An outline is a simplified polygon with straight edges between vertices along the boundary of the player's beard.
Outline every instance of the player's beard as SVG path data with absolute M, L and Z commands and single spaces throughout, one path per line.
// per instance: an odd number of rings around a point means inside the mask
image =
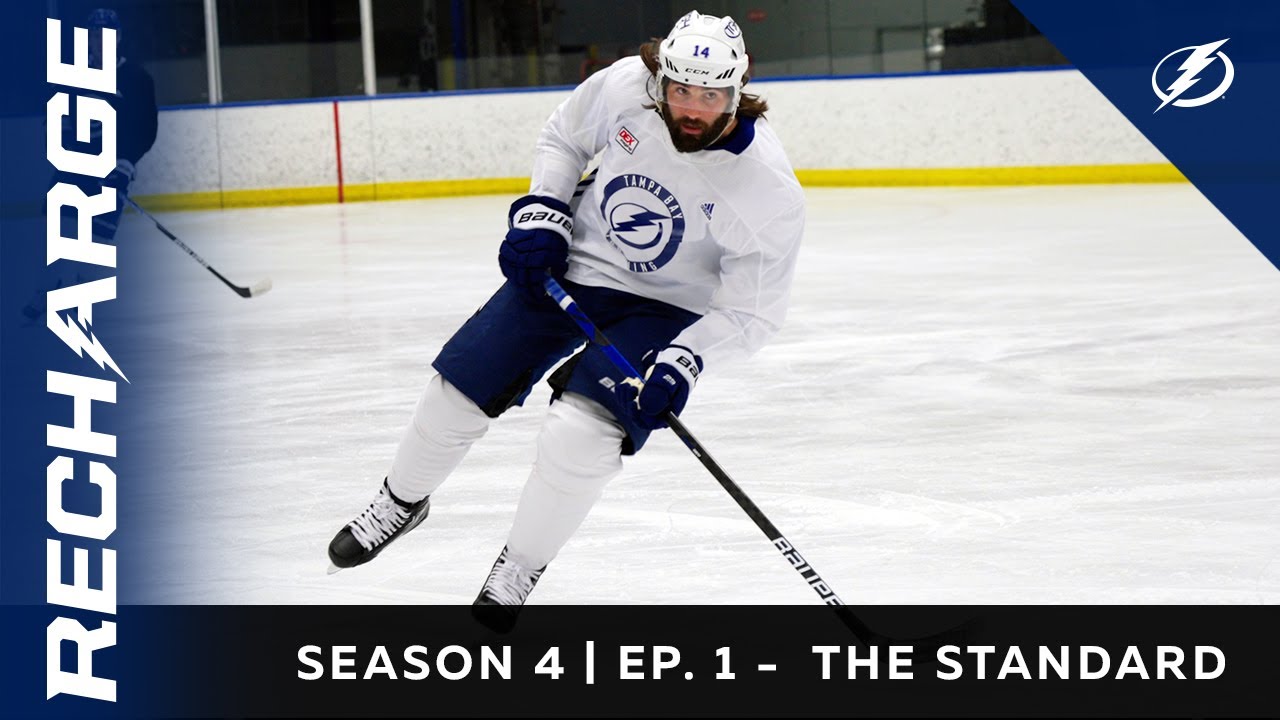
M 673 118 L 671 108 L 668 107 L 662 115 L 676 149 L 680 152 L 688 153 L 702 150 L 717 140 L 724 131 L 732 116 L 726 113 L 720 115 L 718 119 L 709 126 L 703 122 L 688 118 L 677 120 Z M 683 125 L 696 125 L 702 129 L 697 135 L 687 133 L 684 129 Z

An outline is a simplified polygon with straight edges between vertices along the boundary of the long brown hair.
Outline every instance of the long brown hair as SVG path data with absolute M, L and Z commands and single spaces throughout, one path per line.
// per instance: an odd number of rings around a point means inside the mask
M 754 118 L 763 117 L 769 108 L 766 101 L 757 95 L 743 92 L 736 114 L 736 116 Z M 659 70 L 658 53 L 658 48 L 661 38 L 651 38 L 651 40 L 640 47 L 640 56 L 647 69 L 656 76 Z M 742 85 L 746 85 L 750 78 L 749 74 L 744 74 Z

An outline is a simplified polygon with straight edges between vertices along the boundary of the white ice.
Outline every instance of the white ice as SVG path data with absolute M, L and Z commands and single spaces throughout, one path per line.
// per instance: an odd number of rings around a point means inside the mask
M 709 368 L 683 417 L 690 429 L 847 603 L 1275 603 L 1280 590 L 1280 273 L 1189 184 L 979 189 L 810 189 L 807 228 L 787 326 L 757 357 L 732 367 Z M 199 603 L 470 603 L 505 540 L 550 392 L 541 382 L 526 405 L 500 418 L 434 498 L 429 520 L 366 566 L 327 576 L 326 543 L 375 493 L 441 344 L 500 284 L 496 255 L 510 197 L 489 197 L 163 214 L 161 220 L 232 279 L 245 285 L 269 274 L 275 289 L 249 301 L 235 296 L 135 215 L 125 221 L 152 239 L 144 252 L 176 280 L 171 302 L 151 309 L 150 328 L 170 328 L 162 345 L 177 359 L 153 392 L 165 396 L 174 415 L 156 437 L 184 436 L 162 444 L 165 490 L 121 513 L 168 531 L 148 571 L 150 591 L 133 601 Z M 805 604 L 819 599 L 696 460 L 670 433 L 660 433 L 632 460 L 544 576 L 530 603 Z

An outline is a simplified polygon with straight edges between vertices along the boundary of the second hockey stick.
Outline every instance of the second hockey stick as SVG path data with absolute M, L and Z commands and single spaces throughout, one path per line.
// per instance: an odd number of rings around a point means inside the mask
M 673 431 L 763 532 L 775 547 L 827 605 L 832 606 L 840 620 L 852 631 L 857 638 L 867 645 L 888 644 L 898 641 L 873 631 L 844 604 L 828 584 L 703 447 L 675 414 L 668 411 L 663 417 Z M 618 369 L 637 382 L 642 383 L 642 377 L 634 367 L 584 313 L 573 299 L 553 277 L 547 277 L 544 283 L 545 290 L 575 322 L 591 341 L 605 353 Z M 958 629 L 944 634 L 916 641 L 916 645 L 938 645 L 961 633 Z
M 164 226 L 153 216 L 141 207 L 131 198 L 124 196 L 124 201 L 130 205 L 134 210 L 151 220 L 160 231 L 190 256 L 227 286 L 244 298 L 256 297 L 265 293 L 271 289 L 272 285 L 270 278 L 265 278 L 247 287 L 236 285 L 230 281 L 175 235 Z

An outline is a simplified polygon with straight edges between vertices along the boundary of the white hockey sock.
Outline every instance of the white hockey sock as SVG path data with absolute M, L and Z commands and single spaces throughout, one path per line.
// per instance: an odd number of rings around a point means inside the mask
M 604 407 L 580 395 L 566 393 L 552 405 L 537 440 L 537 457 L 521 498 L 507 544 L 509 556 L 529 569 L 543 568 L 554 557 L 577 529 L 601 494 L 604 486 L 622 471 L 621 448 L 624 431 Z
M 456 468 L 474 442 L 484 435 L 490 420 L 477 405 L 437 374 L 430 380 L 417 405 L 413 417 L 402 438 L 388 476 L 389 487 L 396 497 L 407 502 L 415 502 L 435 491 Z

